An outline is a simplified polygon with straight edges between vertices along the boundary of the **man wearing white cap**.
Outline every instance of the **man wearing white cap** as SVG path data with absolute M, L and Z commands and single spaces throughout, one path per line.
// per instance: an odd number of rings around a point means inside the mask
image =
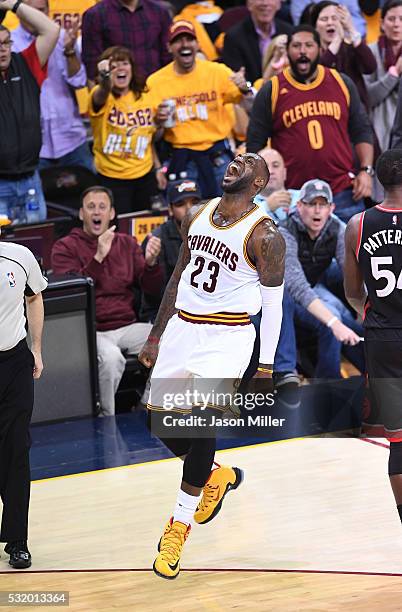
M 318 335 L 318 358 L 315 373 L 316 378 L 340 378 L 340 360 L 342 344 L 353 346 L 358 344 L 362 329 L 342 302 L 323 285 L 323 277 L 335 258 L 342 270 L 344 262 L 344 239 L 345 225 L 333 214 L 334 208 L 332 192 L 328 183 L 318 178 L 305 182 L 301 189 L 297 209 L 287 219 L 280 224 L 280 230 L 286 242 L 285 285 L 281 334 L 276 353 L 274 367 L 277 387 L 286 384 L 295 383 L 296 351 L 295 324 Z M 359 347 L 350 352 L 355 365 L 361 372 L 364 366 L 363 351 Z

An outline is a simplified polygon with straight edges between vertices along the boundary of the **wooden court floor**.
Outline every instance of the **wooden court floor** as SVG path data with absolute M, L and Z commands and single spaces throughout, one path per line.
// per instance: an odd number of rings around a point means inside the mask
M 220 451 L 219 461 L 244 468 L 246 477 L 242 487 L 227 496 L 221 513 L 209 524 L 193 528 L 184 550 L 181 575 L 174 581 L 161 580 L 150 571 L 162 529 L 173 508 L 181 470 L 180 461 L 173 459 L 39 481 L 32 485 L 30 545 L 34 563 L 30 570 L 21 572 L 9 569 L 5 554 L 0 558 L 1 590 L 67 590 L 71 593 L 69 610 L 100 611 L 213 611 L 242 610 L 269 611 L 402 610 L 402 531 L 386 476 L 388 452 L 383 446 L 354 439 L 302 439 Z

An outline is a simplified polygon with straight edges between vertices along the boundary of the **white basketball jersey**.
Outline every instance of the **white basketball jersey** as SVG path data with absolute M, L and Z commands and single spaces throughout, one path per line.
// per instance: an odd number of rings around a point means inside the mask
M 247 255 L 247 242 L 254 229 L 263 219 L 268 218 L 257 205 L 237 221 L 221 228 L 213 222 L 213 216 L 221 198 L 214 198 L 198 211 L 192 221 L 188 233 L 188 245 L 191 252 L 191 259 L 182 274 L 178 287 L 176 308 L 195 314 L 230 313 L 241 313 L 256 314 L 261 308 L 260 283 L 256 268 Z

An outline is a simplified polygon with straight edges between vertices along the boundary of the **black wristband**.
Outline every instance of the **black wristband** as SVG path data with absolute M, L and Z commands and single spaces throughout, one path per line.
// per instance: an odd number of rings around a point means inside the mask
M 16 14 L 17 11 L 20 5 L 22 4 L 23 0 L 17 0 L 13 7 L 12 7 L 11 11 Z
M 103 70 L 99 71 L 99 77 L 101 81 L 105 81 L 109 79 L 111 72 L 110 70 Z

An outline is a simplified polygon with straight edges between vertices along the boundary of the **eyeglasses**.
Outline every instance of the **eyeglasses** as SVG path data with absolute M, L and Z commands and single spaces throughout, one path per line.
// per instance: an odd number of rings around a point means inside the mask
M 3 48 L 10 48 L 14 42 L 10 39 L 5 41 L 0 41 L 0 49 Z
M 320 203 L 306 202 L 302 201 L 303 205 L 310 209 L 317 208 L 317 207 L 321 210 L 328 209 L 331 205 L 332 204 L 328 202 L 324 203 Z

